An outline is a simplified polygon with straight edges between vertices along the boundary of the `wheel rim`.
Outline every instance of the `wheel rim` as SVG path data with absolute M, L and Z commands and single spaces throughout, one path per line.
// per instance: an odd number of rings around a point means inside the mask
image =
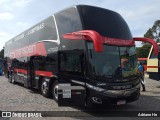
M 54 96 L 57 101 L 58 99 L 58 85 L 55 85 L 54 88 Z
M 48 89 L 47 84 L 47 82 L 43 82 L 42 85 L 42 93 L 45 94 L 46 94 Z

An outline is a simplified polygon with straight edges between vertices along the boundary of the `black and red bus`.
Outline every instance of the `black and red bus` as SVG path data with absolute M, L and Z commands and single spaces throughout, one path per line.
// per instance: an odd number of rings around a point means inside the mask
M 140 94 L 140 81 L 137 66 L 137 59 L 135 51 L 135 41 L 143 41 L 153 43 L 155 50 L 155 54 L 157 54 L 157 44 L 150 39 L 144 38 L 133 38 L 129 28 L 127 24 L 121 16 L 121 15 L 113 11 L 97 7 L 84 5 L 77 5 L 61 11 L 51 16 L 44 20 L 5 43 L 4 58 L 5 56 L 5 74 L 8 78 L 9 82 L 14 83 L 22 83 L 26 87 L 39 89 L 42 95 L 46 97 L 52 96 L 57 101 L 59 106 L 76 105 L 84 105 L 88 106 L 106 104 L 115 104 L 119 105 L 134 101 L 138 99 Z

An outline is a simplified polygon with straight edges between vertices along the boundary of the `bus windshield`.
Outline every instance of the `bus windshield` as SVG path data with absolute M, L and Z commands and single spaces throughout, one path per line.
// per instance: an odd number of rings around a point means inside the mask
M 95 52 L 94 47 L 92 42 L 87 42 L 88 51 L 89 61 L 89 67 L 92 73 L 92 74 L 100 76 L 111 77 L 119 77 L 117 78 L 127 77 L 132 74 L 135 72 L 133 72 L 137 65 L 135 52 L 135 48 L 134 46 L 130 47 L 123 47 L 107 45 L 103 45 L 104 49 L 104 51 L 102 52 Z

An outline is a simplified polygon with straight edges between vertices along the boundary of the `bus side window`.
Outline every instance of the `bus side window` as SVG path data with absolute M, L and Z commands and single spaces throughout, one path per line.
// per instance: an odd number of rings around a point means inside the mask
M 44 57 L 40 56 L 41 57 L 35 57 L 33 61 L 35 71 L 36 70 L 45 71 L 46 70 L 45 67 L 45 61 Z
M 64 53 L 60 55 L 61 62 L 60 65 L 60 71 L 63 72 L 77 75 L 81 75 L 82 73 L 82 66 L 80 65 L 82 65 L 81 62 L 82 62 L 81 59 L 80 55 L 78 54 L 71 53 L 67 54 Z

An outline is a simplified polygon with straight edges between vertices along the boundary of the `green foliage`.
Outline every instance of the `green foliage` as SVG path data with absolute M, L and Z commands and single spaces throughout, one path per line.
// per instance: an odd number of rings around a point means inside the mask
M 154 39 L 154 37 L 152 33 L 152 29 L 150 28 L 144 35 L 144 37 Z
M 149 29 L 144 35 L 144 37 L 151 38 L 155 40 L 156 42 L 160 42 L 160 20 L 156 20 L 158 21 L 155 21 L 153 26 L 151 26 L 153 27 Z
M 151 29 L 150 27 L 144 35 L 144 37 L 153 39 L 154 40 L 157 42 L 160 42 L 160 20 L 156 20 L 158 21 L 155 21 Z M 140 58 L 144 58 L 148 57 L 148 56 L 151 46 L 150 44 L 146 43 L 143 42 L 143 44 L 142 42 L 143 46 L 136 49 L 137 57 Z
M 150 50 L 151 46 L 150 44 L 147 44 L 143 45 L 143 46 L 136 49 L 137 57 L 140 58 L 147 58 Z

